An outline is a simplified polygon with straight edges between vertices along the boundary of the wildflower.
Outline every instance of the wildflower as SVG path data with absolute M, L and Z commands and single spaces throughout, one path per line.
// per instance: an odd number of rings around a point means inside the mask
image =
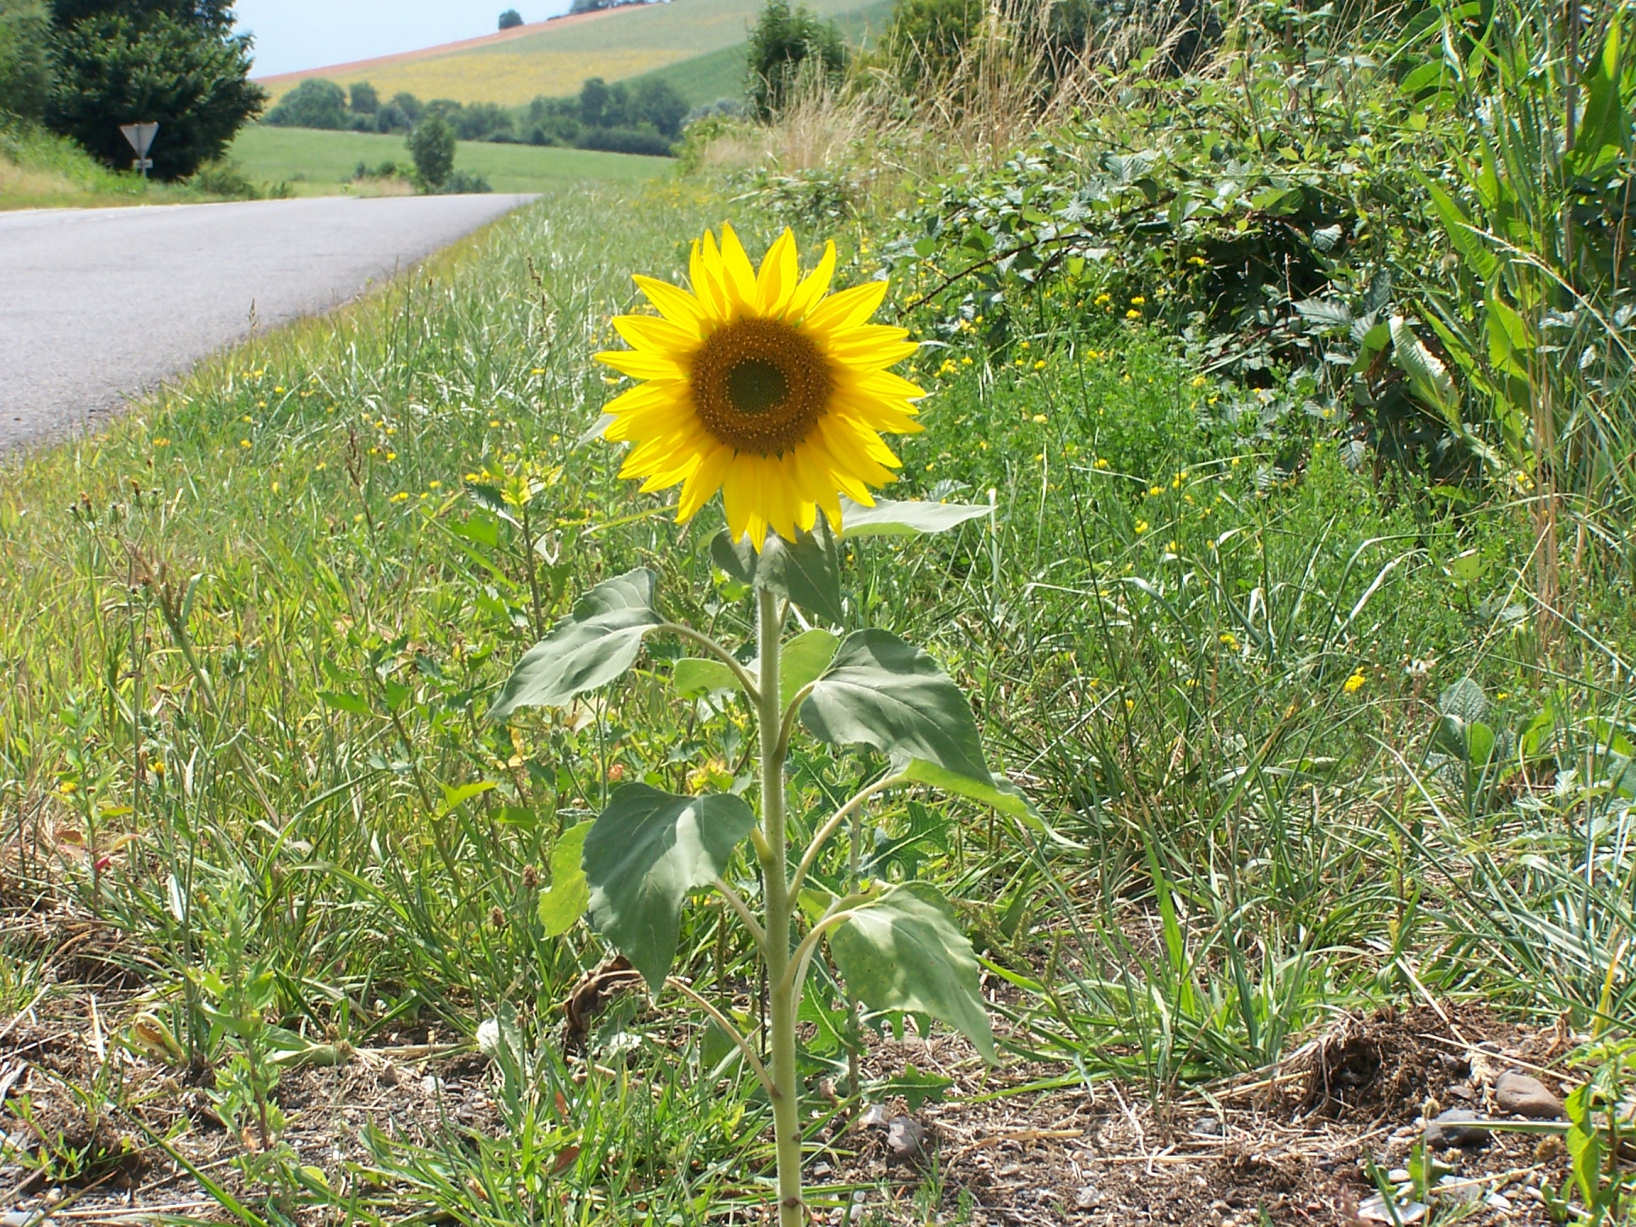
M 1233 633 L 1229 631 L 1223 631 L 1218 637 L 1219 642 L 1230 651 L 1235 652 L 1239 650 L 1239 643 Z
M 1131 297 L 1130 304 L 1134 307 L 1140 307 L 1144 305 L 1146 301 L 1145 297 L 1141 295 Z
M 1149 531 L 1150 526 L 1147 521 L 1139 519 L 1135 522 L 1134 530 L 1137 535 L 1142 535 Z
M 390 502 L 395 503 L 401 503 L 407 501 L 409 494 L 403 491 L 399 491 L 390 496 Z
M 830 242 L 814 270 L 801 277 L 794 236 L 786 229 L 755 270 L 731 226 L 723 225 L 720 247 L 709 231 L 692 246 L 689 290 L 639 275 L 636 282 L 660 316 L 616 316 L 612 324 L 632 349 L 598 353 L 597 359 L 640 382 L 608 403 L 607 439 L 633 443 L 620 475 L 642 479 L 646 492 L 680 486 L 676 518 L 687 522 L 720 489 L 731 536 L 761 547 L 769 531 L 787 539 L 813 527 L 821 510 L 833 528 L 841 527 L 840 493 L 866 506 L 873 503 L 870 487 L 888 484 L 901 464 L 880 434 L 918 431 L 915 402 L 924 390 L 886 369 L 913 354 L 917 347 L 904 328 L 866 323 L 886 295 L 886 282 L 874 281 L 829 294 L 836 256 Z
M 539 376 L 546 373 L 546 368 L 540 367 L 535 367 L 531 369 L 531 375 L 535 376 Z
M 247 438 L 242 438 L 240 441 L 240 447 L 243 449 L 249 449 L 252 445 L 251 441 Z
M 152 445 L 156 448 L 164 448 L 169 446 L 171 441 L 167 436 L 157 436 L 152 441 Z
M 1125 316 L 1126 320 L 1139 320 L 1141 317 L 1141 312 L 1134 307 L 1126 311 Z
M 1101 306 L 1108 306 L 1112 301 L 1111 295 L 1105 292 L 1097 295 L 1093 301 L 1094 305 Z
M 1201 374 L 1193 377 L 1190 382 L 1190 386 L 1195 389 L 1200 389 L 1206 386 L 1207 382 L 1206 377 Z
M 78 783 L 72 780 L 63 780 L 59 785 L 58 790 L 61 795 L 65 797 L 74 795 L 78 790 Z
M 1048 419 L 1047 415 L 1040 413 L 1035 413 L 1030 420 L 1035 424 L 1043 424 L 1047 423 Z
M 1360 666 L 1344 682 L 1342 688 L 1345 693 L 1349 695 L 1355 693 L 1365 685 L 1365 676 Z
M 1046 368 L 1047 364 L 1044 360 L 1036 360 L 1033 370 L 1041 371 Z

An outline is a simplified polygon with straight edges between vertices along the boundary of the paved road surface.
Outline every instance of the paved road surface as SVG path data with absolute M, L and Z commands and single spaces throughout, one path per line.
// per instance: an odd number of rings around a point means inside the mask
M 529 199 L 511 194 L 360 199 L 341 197 L 219 204 L 0 213 L 0 451 L 98 426 L 132 397 L 249 333 L 252 309 L 258 330 L 329 309 L 356 295 L 372 279 L 388 276 Z

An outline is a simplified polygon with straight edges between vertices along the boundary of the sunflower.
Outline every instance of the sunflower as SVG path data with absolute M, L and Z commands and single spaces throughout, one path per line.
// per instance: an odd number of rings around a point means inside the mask
M 595 358 L 639 382 L 608 403 L 607 439 L 633 443 L 620 476 L 641 479 L 644 493 L 680 486 L 676 519 L 686 523 L 720 489 L 731 537 L 761 548 L 769 530 L 787 540 L 813 528 L 821 509 L 833 529 L 841 528 L 841 496 L 872 506 L 870 487 L 888 484 L 900 462 L 880 435 L 917 431 L 915 400 L 923 389 L 886 369 L 916 351 L 905 329 L 866 322 L 883 300 L 887 283 L 876 280 L 829 294 L 836 258 L 832 241 L 813 270 L 802 277 L 793 235 L 786 229 L 755 270 L 730 225 L 723 224 L 720 247 L 709 230 L 692 245 L 688 289 L 639 275 L 633 279 L 659 315 L 618 315 L 611 323 L 632 349 L 597 353 Z

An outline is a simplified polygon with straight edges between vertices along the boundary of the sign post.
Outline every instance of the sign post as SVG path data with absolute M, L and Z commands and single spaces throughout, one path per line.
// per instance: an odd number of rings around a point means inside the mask
M 146 156 L 151 146 L 159 126 L 158 122 L 140 122 L 121 125 L 120 130 L 137 155 L 133 160 L 133 168 L 140 170 L 145 179 L 153 164 L 151 159 Z

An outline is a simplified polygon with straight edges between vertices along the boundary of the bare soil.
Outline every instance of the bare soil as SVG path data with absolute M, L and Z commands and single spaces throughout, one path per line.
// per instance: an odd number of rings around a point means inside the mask
M 1042 1093 L 1025 1089 L 1066 1070 L 1013 1059 L 989 1070 L 964 1042 L 941 1035 L 875 1043 L 864 1073 L 880 1079 L 914 1066 L 953 1079 L 949 1094 L 912 1112 L 900 1100 L 830 1129 L 809 1168 L 817 1187 L 858 1186 L 863 1208 L 891 1223 L 925 1223 L 929 1199 L 945 1221 L 978 1224 L 1369 1224 L 1370 1162 L 1384 1171 L 1405 1166 L 1428 1118 L 1450 1105 L 1486 1112 L 1492 1080 L 1508 1068 L 1533 1072 L 1561 1091 L 1555 1072 L 1573 1037 L 1508 1021 L 1481 1006 L 1428 1001 L 1410 1008 L 1339 1018 L 1272 1071 L 1167 1097 L 1111 1081 Z M 232 1160 L 257 1149 L 255 1135 L 235 1135 L 215 1113 L 209 1070 L 187 1071 L 121 1041 L 141 1006 L 140 956 L 118 934 L 47 898 L 0 886 L 0 935 L 7 947 L 46 960 L 53 991 L 0 1020 L 0 1222 L 33 1224 L 48 1209 L 54 1224 L 138 1223 L 160 1213 L 222 1221 L 203 1181 L 248 1198 Z M 275 1095 L 289 1122 L 283 1141 L 335 1181 L 369 1157 L 360 1137 L 370 1125 L 392 1137 L 423 1143 L 453 1125 L 482 1133 L 497 1130 L 491 1062 L 466 1043 L 421 1027 L 382 1037 L 339 1064 L 286 1071 Z M 1433 1202 L 1463 1207 L 1462 1223 L 1550 1224 L 1539 1188 L 1563 1183 L 1567 1157 L 1558 1139 L 1498 1132 L 1480 1149 L 1438 1151 L 1444 1183 Z M 924 1129 L 924 1142 L 907 1155 L 890 1143 L 888 1121 L 903 1116 Z M 722 1224 L 764 1221 L 740 1209 L 717 1219 Z M 844 1212 L 825 1208 L 814 1221 L 842 1223 Z

